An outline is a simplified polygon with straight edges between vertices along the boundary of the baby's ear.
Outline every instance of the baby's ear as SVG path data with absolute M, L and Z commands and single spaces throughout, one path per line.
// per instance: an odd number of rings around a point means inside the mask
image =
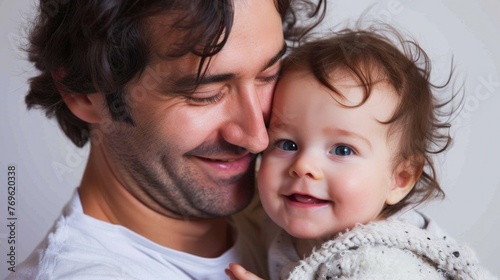
M 101 119 L 105 101 L 103 96 L 97 93 L 93 94 L 88 94 L 72 93 L 67 90 L 60 82 L 64 76 L 64 72 L 65 71 L 61 70 L 51 72 L 53 79 L 57 89 L 61 96 L 64 102 L 72 113 L 77 117 L 82 120 L 88 123 L 98 123 Z
M 399 163 L 394 172 L 392 186 L 390 190 L 386 199 L 386 204 L 390 205 L 394 205 L 401 201 L 413 188 L 418 180 L 422 172 L 423 166 L 423 159 L 418 159 L 412 158 Z

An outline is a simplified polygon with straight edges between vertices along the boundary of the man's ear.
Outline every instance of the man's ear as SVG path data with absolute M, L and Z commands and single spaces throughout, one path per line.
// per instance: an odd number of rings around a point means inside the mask
M 51 72 L 51 74 L 57 89 L 66 105 L 73 114 L 80 119 L 88 123 L 97 123 L 101 120 L 105 101 L 102 95 L 97 93 L 92 94 L 88 94 L 70 93 L 59 81 L 63 80 L 64 75 L 64 71 L 59 70 Z
M 399 202 L 412 190 L 420 176 L 422 172 L 423 166 L 423 160 L 408 159 L 398 165 L 394 171 L 392 187 L 391 188 L 386 199 L 386 204 L 391 205 L 397 204 Z

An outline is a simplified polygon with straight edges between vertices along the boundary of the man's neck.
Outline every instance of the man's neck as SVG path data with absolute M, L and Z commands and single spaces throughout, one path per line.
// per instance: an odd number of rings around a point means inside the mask
M 226 218 L 210 219 L 183 219 L 173 218 L 155 211 L 144 204 L 131 194 L 121 183 L 103 160 L 98 152 L 91 150 L 88 163 L 79 189 L 79 193 L 84 213 L 94 218 L 113 224 L 121 225 L 158 244 L 168 248 L 203 257 L 211 258 L 219 256 L 232 246 L 233 242 L 230 227 Z

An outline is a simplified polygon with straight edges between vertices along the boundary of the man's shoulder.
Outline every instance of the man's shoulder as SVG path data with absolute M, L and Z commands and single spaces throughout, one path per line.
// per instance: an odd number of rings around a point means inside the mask
M 134 279 L 127 276 L 120 264 L 116 262 L 102 261 L 113 259 L 101 240 L 96 239 L 95 235 L 99 235 L 98 229 L 94 235 L 87 235 L 78 228 L 73 226 L 73 222 L 68 221 L 66 215 L 59 218 L 54 227 L 44 240 L 32 253 L 25 261 L 16 268 L 16 272 L 10 274 L 9 279 Z
M 22 280 L 35 279 L 39 280 L 46 279 L 73 279 L 77 280 L 82 279 L 88 280 L 121 279 L 126 279 L 130 280 L 135 279 L 140 279 L 131 276 L 124 270 L 123 266 L 115 265 L 110 265 L 109 263 L 89 262 L 79 259 L 75 259 L 43 258 L 39 264 L 34 264 L 24 263 L 8 276 L 5 280 Z
M 130 269 L 122 264 L 123 258 L 118 256 L 117 251 L 109 248 L 117 247 L 112 244 L 120 244 L 120 237 L 105 227 L 113 227 L 113 225 L 103 225 L 98 221 L 84 215 L 77 194 L 75 194 L 63 211 L 46 237 L 24 262 L 17 266 L 15 272 L 11 273 L 6 279 L 136 279 L 127 275 L 124 269 Z M 116 250 L 125 250 L 126 246 L 121 246 Z

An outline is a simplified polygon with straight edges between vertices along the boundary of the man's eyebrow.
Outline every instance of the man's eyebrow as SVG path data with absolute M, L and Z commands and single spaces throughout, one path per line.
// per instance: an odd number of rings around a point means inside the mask
M 236 75 L 233 73 L 228 73 L 226 74 L 222 74 L 210 75 L 206 74 L 199 77 L 195 74 L 189 75 L 184 76 L 178 79 L 173 82 L 173 88 L 180 91 L 187 91 L 194 90 L 197 86 L 214 83 L 217 83 L 231 80 L 236 78 Z M 287 48 L 286 42 L 277 54 L 270 59 L 265 65 L 264 70 L 272 66 L 283 57 L 286 52 Z
M 273 57 L 269 60 L 263 69 L 264 70 L 272 66 L 284 56 L 287 50 L 287 45 L 285 42 L 282 47 L 278 53 Z
M 235 78 L 235 74 L 229 73 L 230 74 L 207 75 L 203 75 L 198 78 L 197 75 L 187 75 L 182 77 L 174 82 L 173 86 L 177 89 L 194 89 L 197 85 L 201 85 L 222 82 L 227 81 Z

